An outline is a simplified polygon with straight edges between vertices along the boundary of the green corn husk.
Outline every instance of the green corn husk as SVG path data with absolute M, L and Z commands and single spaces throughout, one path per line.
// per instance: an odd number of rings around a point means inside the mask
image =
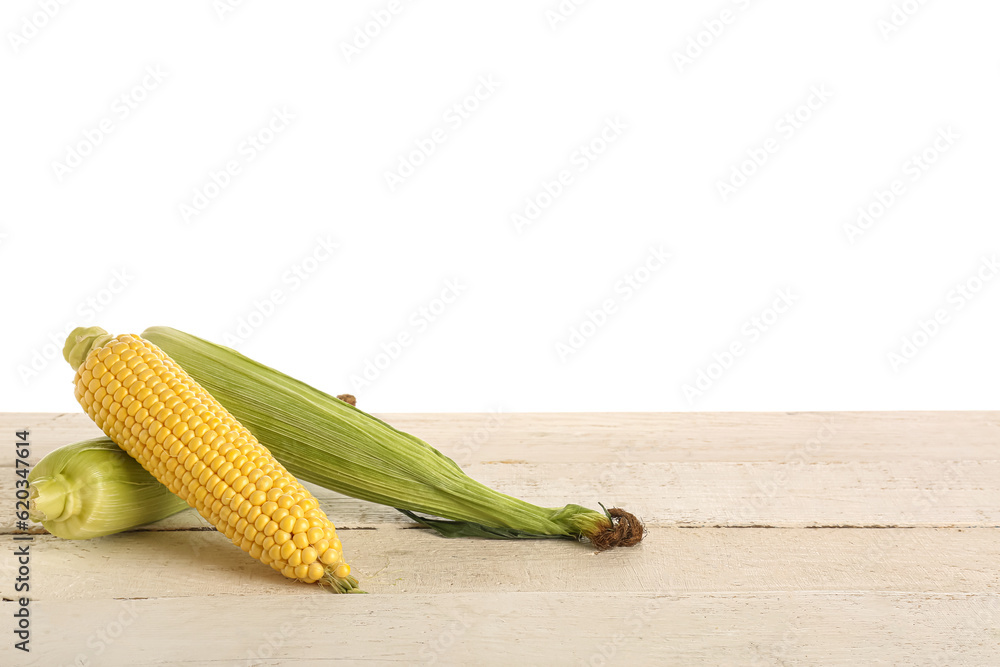
M 163 349 L 261 441 L 294 476 L 346 495 L 393 507 L 447 537 L 538 538 L 543 537 L 588 538 L 600 547 L 635 544 L 642 538 L 642 526 L 633 516 L 620 510 L 600 512 L 573 504 L 558 508 L 543 508 L 493 490 L 467 476 L 455 462 L 420 439 L 400 431 L 349 404 L 253 360 L 232 349 L 168 327 L 150 327 L 141 336 Z M 440 517 L 449 521 L 418 517 L 415 512 Z
M 236 351 L 168 327 L 151 327 L 140 335 L 159 347 L 240 421 L 295 477 L 356 498 L 394 507 L 416 521 L 447 537 L 588 539 L 599 548 L 636 545 L 643 537 L 643 526 L 633 515 L 616 508 L 600 512 L 572 504 L 559 508 L 543 508 L 496 491 L 468 477 L 455 462 L 420 439 L 396 429 L 349 404 L 253 360 Z M 85 357 L 94 342 L 107 334 L 103 329 L 92 327 L 71 332 L 64 352 L 71 365 Z
M 38 462 L 29 473 L 29 519 L 42 524 L 49 533 L 65 539 L 87 539 L 116 533 L 159 520 L 188 508 L 188 504 L 161 484 L 109 438 L 102 437 L 63 446 L 49 453 Z

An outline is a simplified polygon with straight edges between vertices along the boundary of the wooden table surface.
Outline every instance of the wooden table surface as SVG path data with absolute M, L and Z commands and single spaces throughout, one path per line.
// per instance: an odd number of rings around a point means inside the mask
M 849 413 L 400 414 L 379 416 L 450 454 L 470 475 L 500 490 L 541 505 L 621 506 L 644 518 L 650 532 L 641 546 L 600 553 L 573 541 L 446 540 L 417 527 L 396 511 L 309 486 L 337 526 L 348 561 L 369 596 L 337 596 L 288 580 L 244 555 L 191 510 L 133 532 L 87 541 L 62 541 L 37 528 L 31 546 L 31 654 L 14 650 L 15 547 L 13 447 L 1 461 L 2 597 L 0 665 L 326 665 L 330 664 L 661 665 L 1000 665 L 1000 412 Z M 10 442 L 16 430 L 31 429 L 32 462 L 55 447 L 100 434 L 84 414 L 3 414 L 0 423 Z

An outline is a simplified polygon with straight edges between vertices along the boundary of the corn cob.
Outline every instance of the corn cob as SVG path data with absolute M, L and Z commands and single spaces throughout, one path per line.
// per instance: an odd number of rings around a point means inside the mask
M 108 438 L 102 437 L 63 446 L 44 456 L 29 472 L 29 519 L 42 524 L 49 533 L 64 539 L 87 539 L 116 533 L 159 520 L 188 508 L 187 503 L 168 490 Z
M 324 585 L 335 592 L 357 592 L 357 584 L 342 556 L 342 546 L 333 526 L 312 495 L 224 408 L 157 346 L 133 334 L 114 337 L 95 329 L 74 332 L 63 353 L 75 368 L 76 399 L 101 429 L 160 482 L 185 501 L 242 550 L 291 579 Z
M 494 490 L 468 477 L 455 462 L 419 438 L 396 429 L 357 408 L 230 349 L 168 327 L 150 327 L 141 335 L 161 347 L 228 409 L 297 477 L 349 496 L 392 507 L 446 537 L 527 538 L 550 538 L 587 539 L 598 549 L 639 544 L 645 534 L 642 522 L 629 512 L 615 507 L 601 512 L 574 504 L 558 508 L 540 507 Z M 416 512 L 445 519 L 418 516 Z

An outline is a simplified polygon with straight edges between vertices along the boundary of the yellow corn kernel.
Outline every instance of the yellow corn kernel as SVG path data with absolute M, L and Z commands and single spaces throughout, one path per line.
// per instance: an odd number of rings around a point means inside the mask
M 315 498 L 311 497 L 305 497 L 299 504 L 303 511 L 307 513 L 314 510 L 318 509 L 319 505 Z M 308 514 L 305 516 L 309 516 Z
M 246 517 L 248 521 L 252 524 L 254 524 L 260 515 L 260 507 L 252 506 Z
M 309 564 L 307 570 L 307 580 L 312 581 L 319 580 L 323 575 L 325 571 L 324 566 L 320 563 L 314 562 Z

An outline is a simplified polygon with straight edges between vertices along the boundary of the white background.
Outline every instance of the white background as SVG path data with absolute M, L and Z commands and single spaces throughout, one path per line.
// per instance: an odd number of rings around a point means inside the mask
M 70 326 L 98 324 L 118 334 L 164 323 L 223 343 L 256 322 L 237 349 L 333 393 L 353 391 L 369 411 L 996 409 L 1000 280 L 985 281 L 970 300 L 955 295 L 1000 248 L 996 203 L 1000 64 L 997 2 L 925 3 L 862 2 L 588 2 L 557 23 L 547 14 L 558 2 L 405 2 L 358 54 L 343 50 L 388 3 L 248 2 L 220 14 L 221 3 L 73 2 L 44 17 L 37 2 L 8 0 L 1 16 L 0 87 L 3 91 L 0 241 L 4 320 L 2 410 L 75 411 L 70 370 L 57 350 Z M 511 218 L 566 168 L 573 181 L 532 222 L 519 227 Z M 437 128 L 446 139 L 393 191 L 385 177 Z M 241 170 L 196 216 L 181 213 L 231 159 Z M 672 256 L 626 299 L 615 283 L 641 268 L 652 247 Z M 877 220 L 852 238 L 847 229 L 898 178 L 904 189 Z M 724 201 L 718 186 L 765 144 L 777 149 Z M 276 108 L 295 118 L 249 161 L 246 140 L 266 127 Z M 578 148 L 596 139 L 609 119 L 625 129 L 582 170 Z M 748 333 L 781 289 L 794 295 L 793 305 L 755 337 Z M 481 76 L 499 83 L 459 124 L 449 109 L 475 93 Z M 449 279 L 464 288 L 425 329 L 419 308 L 432 308 Z M 904 345 L 939 308 L 947 320 L 904 357 Z M 616 309 L 598 328 L 584 322 L 609 297 Z M 266 319 L 252 313 L 276 289 L 284 299 Z M 309 265 L 319 238 L 334 240 L 339 249 Z M 411 338 L 394 359 L 378 356 L 401 333 Z M 932 149 L 939 130 L 956 135 L 943 153 Z M 112 128 L 95 147 L 86 144 L 105 118 Z M 914 173 L 912 159 L 927 150 L 934 163 Z M 287 272 L 308 265 L 316 270 L 298 284 Z M 720 354 L 736 341 L 744 351 L 730 363 Z M 789 134 L 784 116 L 797 111 L 804 120 Z M 693 395 L 700 371 L 717 376 Z M 385 367 L 358 384 L 367 362 Z M 67 172 L 71 152 L 89 153 Z

